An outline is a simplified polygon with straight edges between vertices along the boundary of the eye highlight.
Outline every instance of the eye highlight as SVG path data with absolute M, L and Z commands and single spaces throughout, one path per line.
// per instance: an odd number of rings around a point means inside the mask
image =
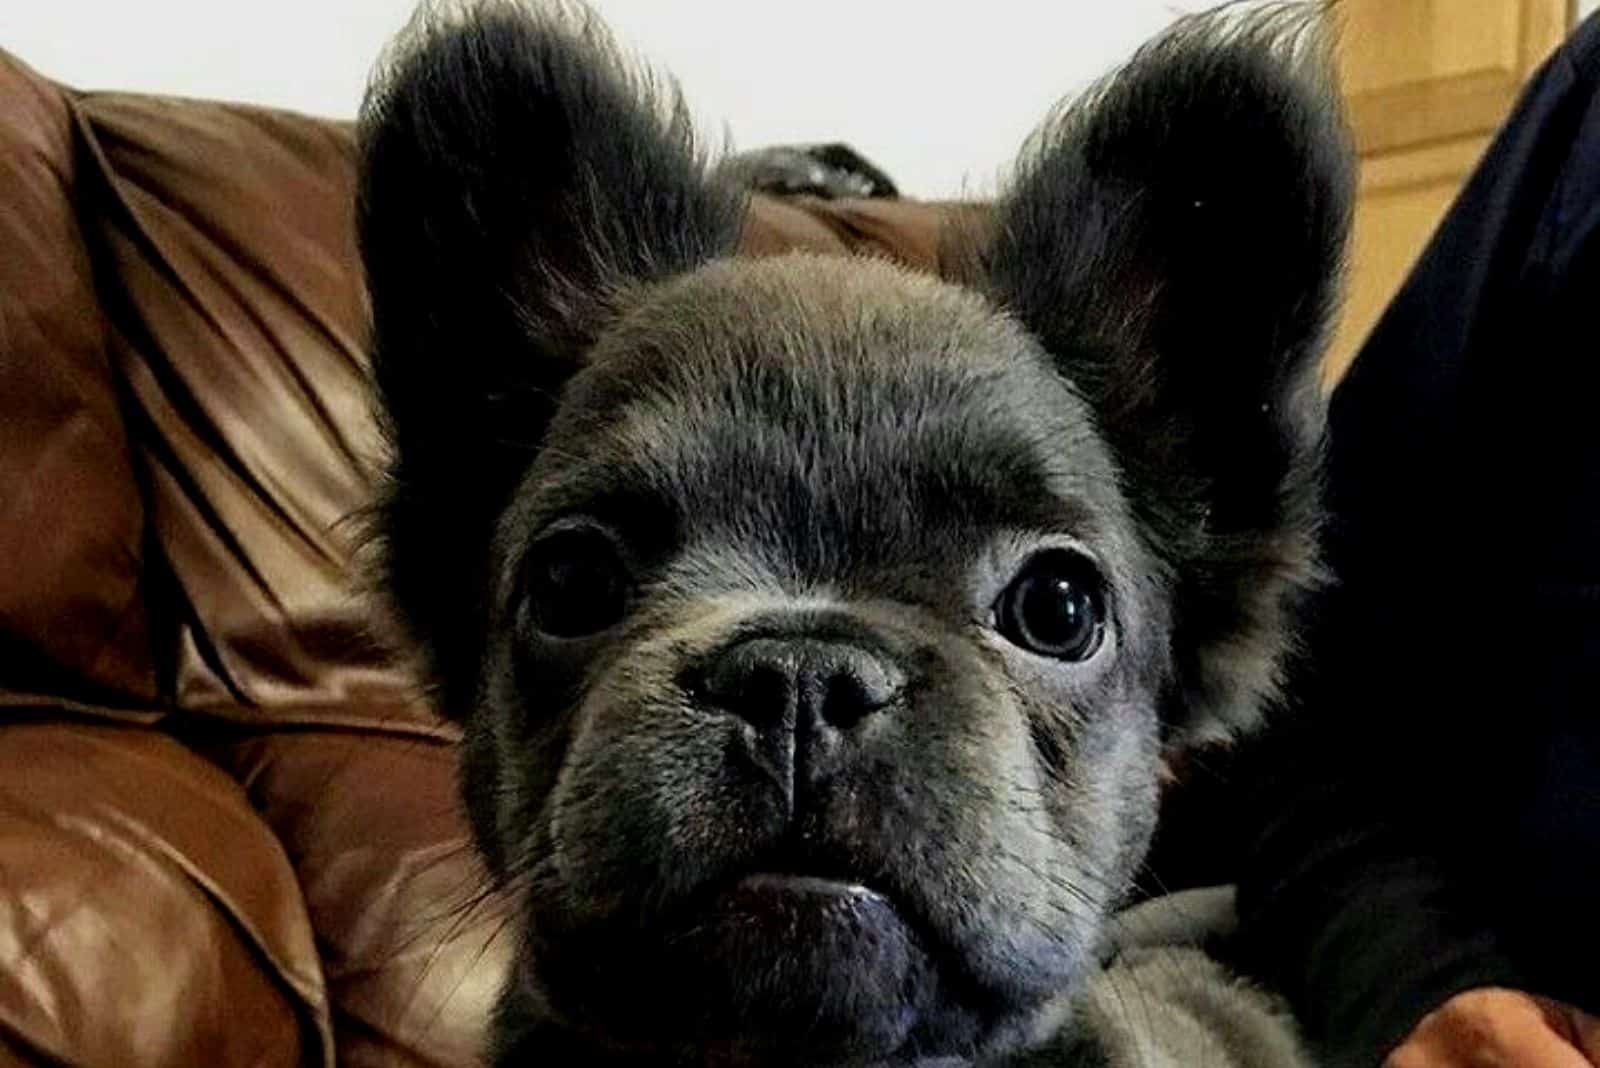
M 1083 554 L 1065 549 L 1049 549 L 1030 558 L 1000 596 L 995 606 L 995 628 L 1011 643 L 1036 654 L 1068 662 L 1080 662 L 1091 658 L 1103 643 L 1106 617 L 1103 581 L 1094 563 Z
M 610 628 L 622 619 L 628 607 L 630 588 L 629 574 L 611 538 L 593 528 L 569 528 L 546 536 L 530 551 L 523 566 L 523 590 L 532 623 L 541 632 L 554 638 L 584 638 Z

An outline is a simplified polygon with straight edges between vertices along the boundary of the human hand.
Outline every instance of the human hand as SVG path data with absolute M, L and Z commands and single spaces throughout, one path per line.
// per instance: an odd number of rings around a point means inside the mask
M 1470 990 L 1457 995 L 1422 1019 L 1409 1035 L 1385 1060 L 1383 1068 L 1600 1068 L 1600 1019 L 1560 1002 L 1509 989 L 1488 987 Z

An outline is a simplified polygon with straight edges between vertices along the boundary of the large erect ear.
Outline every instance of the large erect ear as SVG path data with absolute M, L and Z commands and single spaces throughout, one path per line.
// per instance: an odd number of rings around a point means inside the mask
M 536 450 L 561 388 L 607 321 L 619 292 L 670 275 L 733 249 L 744 213 L 738 194 L 710 182 L 678 92 L 623 61 L 603 28 L 586 9 L 570 3 L 525 4 L 514 0 L 446 0 L 423 7 L 381 65 L 360 118 L 359 238 L 372 300 L 375 375 L 393 452 L 389 495 L 378 518 L 388 587 L 436 672 L 447 684 L 474 671 L 481 633 L 483 570 L 492 524 Z
M 1182 21 L 1093 91 L 1056 115 L 1030 142 L 980 260 L 983 285 L 1035 333 L 1093 405 L 1124 470 L 1126 490 L 1173 579 L 1179 690 L 1167 711 L 1177 739 L 1225 733 L 1250 722 L 1275 685 L 1294 598 L 1316 579 L 1317 461 L 1324 418 L 1317 371 L 1326 327 L 1336 299 L 1353 192 L 1351 152 L 1330 69 L 1322 3 L 1235 4 Z

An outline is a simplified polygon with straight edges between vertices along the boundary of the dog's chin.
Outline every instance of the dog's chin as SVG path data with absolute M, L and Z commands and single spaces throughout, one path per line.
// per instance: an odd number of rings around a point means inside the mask
M 706 894 L 667 921 L 625 937 L 567 942 L 536 965 L 546 999 L 568 1021 L 579 1021 L 592 1038 L 616 1051 L 695 1051 L 697 1062 L 732 1065 L 817 1065 L 900 1061 L 910 1049 L 971 1048 L 979 1042 L 979 1014 L 957 997 L 937 963 L 937 953 L 889 896 L 856 883 L 774 873 L 749 875 Z
M 809 1057 L 826 1063 L 830 1053 L 886 1057 L 902 1047 L 937 1000 L 937 982 L 930 954 L 888 897 L 859 885 L 805 876 L 756 874 L 713 896 L 671 941 L 674 970 L 693 979 L 709 1000 L 698 1007 L 702 1041 L 761 1054 L 761 1061 L 804 1048 Z

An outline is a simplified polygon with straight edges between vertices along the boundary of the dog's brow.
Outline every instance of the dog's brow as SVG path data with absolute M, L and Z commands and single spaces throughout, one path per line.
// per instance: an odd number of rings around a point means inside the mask
M 671 539 L 678 522 L 678 509 L 670 497 L 653 486 L 643 471 L 634 465 L 598 460 L 587 460 L 577 464 L 565 465 L 537 482 L 528 503 L 527 522 L 536 530 L 564 516 L 581 513 L 612 526 L 631 531 L 637 529 L 640 535 L 662 540 Z
M 670 553 L 693 527 L 749 527 L 752 521 L 784 540 L 803 539 L 820 528 L 852 556 L 862 549 L 885 550 L 884 542 L 909 549 L 937 532 L 969 531 L 975 546 L 989 533 L 1001 529 L 1095 541 L 1103 530 L 1105 517 L 1091 490 L 1069 478 L 1055 477 L 1016 443 L 998 439 L 987 449 L 974 448 L 956 455 L 909 451 L 899 458 L 892 474 L 875 464 L 832 472 L 829 477 L 806 479 L 796 470 L 752 464 L 750 454 L 734 448 L 714 450 L 686 474 L 668 453 L 623 458 L 602 453 L 553 464 L 531 490 L 523 520 L 535 531 L 562 517 L 579 514 L 592 517 L 624 533 L 639 552 L 649 555 Z M 879 503 L 874 516 L 864 516 L 847 503 L 865 495 Z

